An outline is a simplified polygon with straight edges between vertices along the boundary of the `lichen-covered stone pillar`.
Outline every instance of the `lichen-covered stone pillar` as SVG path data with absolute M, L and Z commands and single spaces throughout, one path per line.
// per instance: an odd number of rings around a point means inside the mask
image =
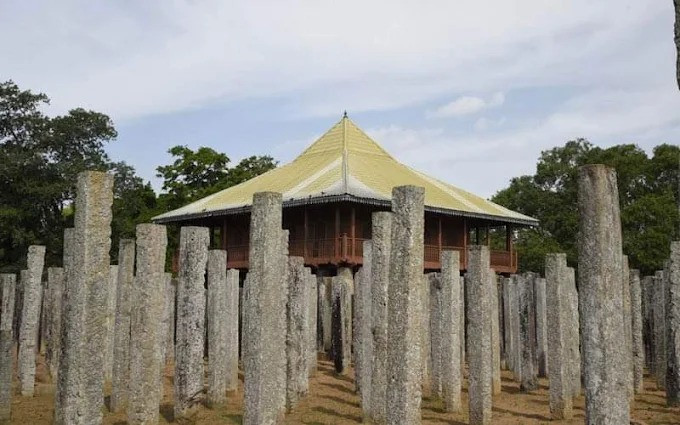
M 520 309 L 519 305 L 519 279 L 517 275 L 512 275 L 509 280 L 509 295 L 511 328 L 513 344 L 513 373 L 516 381 L 520 383 L 522 378 L 521 361 L 521 349 L 522 345 L 520 335 L 520 326 L 519 313 Z
M 377 424 L 386 424 L 386 395 L 388 378 L 387 373 L 387 351 L 389 267 L 391 248 L 391 234 L 392 212 L 373 212 L 372 217 L 372 234 L 371 271 L 370 275 L 371 285 L 371 332 L 373 340 L 370 405 L 367 419 Z
M 538 385 L 536 365 L 536 340 L 534 291 L 534 281 L 537 277 L 532 273 L 526 273 L 518 277 L 519 301 L 519 313 L 520 333 L 519 337 L 521 346 L 520 353 L 520 366 L 521 372 L 520 389 L 523 391 L 532 391 L 537 389 Z
M 114 337 L 115 329 L 116 303 L 118 274 L 118 265 L 111 265 L 109 269 L 109 281 L 106 305 L 106 344 L 104 362 L 104 375 L 105 381 L 110 382 L 112 378 L 113 368 L 113 363 L 115 336 Z
M 442 335 L 442 396 L 444 403 L 444 407 L 447 412 L 459 412 L 461 408 L 462 369 L 460 357 L 461 353 L 461 341 L 460 327 L 462 305 L 460 296 L 461 292 L 460 283 L 460 255 L 458 251 L 442 251 L 440 256 L 441 268 L 440 282 L 442 295 L 441 299 L 442 315 L 441 327 L 446 330 Z
M 13 326 L 14 308 L 16 292 L 16 275 L 12 274 L 0 274 L 0 299 L 1 303 L 0 316 L 0 422 L 8 421 L 10 419 L 11 409 L 12 381 L 14 356 L 12 355 L 13 335 Z
M 665 308 L 666 304 L 665 299 L 666 292 L 663 271 L 656 271 L 654 278 L 653 301 L 654 329 L 654 344 L 655 363 L 654 368 L 657 388 L 660 390 L 665 390 L 666 376 L 666 333 L 665 318 L 666 320 Z
M 226 313 L 227 339 L 227 361 L 226 384 L 226 389 L 228 393 L 234 392 L 238 390 L 238 370 L 239 348 L 239 269 L 227 269 Z
M 494 270 L 489 270 L 489 284 L 491 287 L 491 293 L 492 297 L 491 302 L 491 316 L 490 320 L 491 336 L 492 373 L 492 393 L 495 395 L 501 393 L 501 360 L 500 351 L 501 347 L 500 336 L 500 327 L 498 310 L 499 310 L 497 279 Z
M 372 313 L 371 309 L 372 305 L 372 270 L 371 266 L 372 252 L 372 241 L 363 241 L 363 265 L 360 271 L 361 280 L 356 279 L 355 298 L 355 312 L 357 323 L 355 328 L 356 340 L 358 343 L 357 355 L 355 361 L 355 374 L 360 393 L 362 409 L 365 417 L 370 409 L 371 382 L 372 370 L 373 342 L 371 331 L 372 325 Z
M 306 286 L 308 286 L 307 295 L 307 306 L 308 312 L 307 316 L 308 322 L 307 350 L 307 364 L 308 368 L 307 373 L 308 378 L 312 376 L 317 371 L 317 322 L 318 318 L 317 309 L 317 279 L 309 267 L 305 267 Z
M 331 301 L 332 283 L 331 278 L 320 273 L 317 274 L 318 284 L 318 290 L 319 330 L 320 335 L 319 340 L 319 350 L 326 353 L 330 354 L 332 342 L 332 299 Z
M 420 313 L 419 333 L 420 339 L 420 347 L 421 371 L 420 379 L 422 384 L 421 389 L 421 396 L 427 398 L 432 396 L 431 386 L 432 382 L 431 373 L 432 360 L 431 351 L 430 304 L 430 289 L 429 278 L 425 273 L 420 275 L 422 282 L 417 287 L 420 292 L 419 303 L 417 308 Z
M 204 367 L 203 360 L 204 349 L 205 305 L 205 279 L 208 256 L 209 238 L 209 229 L 204 227 L 187 226 L 180 228 L 179 264 L 177 295 L 176 347 L 175 353 L 174 398 L 174 412 L 176 420 L 190 416 L 200 401 L 203 388 Z
M 548 337 L 546 302 L 546 279 L 542 278 L 536 278 L 534 287 L 535 293 L 536 321 L 537 356 L 538 366 L 538 376 L 543 377 L 548 377 L 548 364 L 549 362 L 547 353 Z
M 18 363 L 18 371 L 21 395 L 32 397 L 34 392 L 37 343 L 38 337 L 42 289 L 41 280 L 44 265 L 45 247 L 33 245 L 28 247 L 27 264 L 27 278 L 23 283 L 23 300 L 19 338 Z
M 504 344 L 505 350 L 504 354 L 505 356 L 506 367 L 509 371 L 514 369 L 513 362 L 513 352 L 514 348 L 512 338 L 510 307 L 509 278 L 502 277 L 501 280 L 502 290 L 504 326 L 503 331 Z
M 287 264 L 282 255 L 284 251 L 282 233 L 282 198 L 280 193 L 265 192 L 254 194 L 251 213 L 249 267 L 248 278 L 244 287 L 243 331 L 243 359 L 245 374 L 244 414 L 243 421 L 244 425 L 271 424 L 280 419 L 285 409 L 286 353 L 286 310 L 287 288 Z
M 125 410 L 128 398 L 130 356 L 129 358 L 130 336 L 130 321 L 135 262 L 135 239 L 121 239 L 119 243 L 118 258 L 118 275 L 117 279 L 118 283 L 114 335 L 114 347 L 112 377 L 112 385 L 110 401 L 110 408 L 112 412 L 119 412 Z
M 670 259 L 668 267 L 668 278 L 666 292 L 666 326 L 667 332 L 666 334 L 667 348 L 666 396 L 667 406 L 680 406 L 680 241 L 673 241 L 671 245 Z
M 364 316 L 364 300 L 361 293 L 364 285 L 363 268 L 359 267 L 354 276 L 355 294 L 353 305 L 353 330 L 352 334 L 353 338 L 352 344 L 354 364 L 354 380 L 355 392 L 361 395 L 361 389 L 363 373 L 362 368 L 363 364 L 362 353 L 361 328 L 361 324 L 365 322 Z
M 309 358 L 307 350 L 309 330 L 308 307 L 308 293 L 309 287 L 303 257 L 288 257 L 288 285 L 286 350 L 287 364 L 286 407 L 289 411 L 308 393 L 308 362 Z
M 468 248 L 467 286 L 468 336 L 469 340 L 468 351 L 469 377 L 469 416 L 471 425 L 483 425 L 491 423 L 492 411 L 492 368 L 491 343 L 491 330 L 489 325 L 491 320 L 491 303 L 494 295 L 491 291 L 490 278 L 490 254 L 487 246 L 471 245 Z
M 567 268 L 566 261 L 566 254 L 547 254 L 545 268 L 546 277 L 543 287 L 545 295 L 546 326 L 551 330 L 546 334 L 547 342 L 547 354 L 550 367 L 548 371 L 549 385 L 549 404 L 552 420 L 572 419 L 573 414 L 573 406 L 568 346 L 569 342 L 568 327 L 570 323 L 569 311 L 567 304 L 569 299 L 566 293 Z
M 207 394 L 206 398 L 208 405 L 212 407 L 226 403 L 227 350 L 227 252 L 223 250 L 210 250 L 208 254 L 207 271 L 207 302 L 208 354 L 207 387 Z
M 56 382 L 58 367 L 58 361 L 60 349 L 60 338 L 61 316 L 62 297 L 64 288 L 64 268 L 50 267 L 48 270 L 48 289 L 46 295 L 49 300 L 49 310 L 46 324 L 47 328 L 46 343 L 46 362 L 51 376 L 54 382 Z
M 423 366 L 421 351 L 425 347 L 421 347 L 423 317 L 422 310 L 424 235 L 424 191 L 423 187 L 402 186 L 392 189 L 392 205 L 393 217 L 392 221 L 390 265 L 388 293 L 388 326 L 387 373 L 389 385 L 387 387 L 387 424 L 405 423 L 412 424 L 420 424 L 421 386 L 424 379 L 419 371 Z
M 622 288 L 622 237 L 616 176 L 614 169 L 601 165 L 587 165 L 579 169 L 578 184 L 579 236 L 578 242 L 579 308 L 581 315 L 581 326 L 586 403 L 586 424 L 624 424 L 630 421 L 625 345 L 621 343 L 621 336 L 625 335 Z
M 465 369 L 466 355 L 466 345 L 467 341 L 466 336 L 466 318 L 465 313 L 466 309 L 465 286 L 465 281 L 464 276 L 460 276 L 460 351 L 461 349 L 460 357 L 461 371 Z
M 444 329 L 442 323 L 443 318 L 442 303 L 442 291 L 440 278 L 439 274 L 434 272 L 426 274 L 426 285 L 429 286 L 429 325 L 430 333 L 429 344 L 431 348 L 429 358 L 430 386 L 431 395 L 438 398 L 442 397 L 443 361 L 443 355 L 442 350 Z
M 62 346 L 55 404 L 55 424 L 99 424 L 102 420 L 104 361 L 106 304 L 110 279 L 110 243 L 113 194 L 113 176 L 104 172 L 87 171 L 78 175 L 75 205 L 73 260 L 68 268 L 62 315 Z
M 569 339 L 568 345 L 569 355 L 569 369 L 571 377 L 571 385 L 572 395 L 575 397 L 581 394 L 581 379 L 582 375 L 581 370 L 580 333 L 579 306 L 579 295 L 576 287 L 575 276 L 575 268 L 567 267 L 566 281 L 567 303 L 570 320 L 568 329 Z
M 166 227 L 158 224 L 138 224 L 136 228 L 136 262 L 137 266 L 131 300 L 132 305 L 130 320 L 130 364 L 129 397 L 127 408 L 127 418 L 129 425 L 158 424 L 161 395 L 160 376 L 162 363 L 161 352 L 161 344 L 164 340 L 162 321 L 166 293 L 164 286 L 166 279 L 164 271 L 167 241 Z
M 643 340 L 643 326 L 642 303 L 642 295 L 639 271 L 634 269 L 630 271 L 630 283 L 631 305 L 632 324 L 631 328 L 632 332 L 632 340 L 633 362 L 634 382 L 633 382 L 635 393 L 641 393 L 644 388 L 644 376 L 645 350 Z
M 352 281 L 351 270 L 348 268 L 338 268 L 338 275 L 332 278 L 332 337 L 331 352 L 336 372 L 340 374 L 348 374 L 350 365 L 352 352 L 351 348 L 352 334 L 351 330 L 352 326 L 352 318 L 351 289 Z
M 654 374 L 653 331 L 653 304 L 652 300 L 653 288 L 653 276 L 643 276 L 640 283 L 641 288 L 642 310 L 642 321 L 643 329 L 642 329 L 644 348 L 644 364 L 651 374 Z
M 632 336 L 632 322 L 630 284 L 630 272 L 628 258 L 625 254 L 622 258 L 622 280 L 621 284 L 623 305 L 624 333 L 625 350 L 624 355 L 625 364 L 622 365 L 626 378 L 629 398 L 634 398 L 634 382 L 633 359 Z

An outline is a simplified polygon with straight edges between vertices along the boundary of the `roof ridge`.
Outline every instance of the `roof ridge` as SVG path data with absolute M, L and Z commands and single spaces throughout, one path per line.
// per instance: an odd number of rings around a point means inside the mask
M 348 194 L 348 176 L 349 172 L 348 167 L 348 154 L 347 131 L 347 122 L 348 120 L 347 113 L 345 112 L 342 119 L 343 128 L 342 131 L 342 142 L 343 146 L 342 155 L 342 168 L 343 188 L 344 192 Z

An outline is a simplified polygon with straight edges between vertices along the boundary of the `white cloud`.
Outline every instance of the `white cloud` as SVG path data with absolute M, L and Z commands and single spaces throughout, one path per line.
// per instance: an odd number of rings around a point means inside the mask
M 484 110 L 482 109 L 497 107 L 504 103 L 505 97 L 501 91 L 493 95 L 487 100 L 478 97 L 470 96 L 462 96 L 446 104 L 441 106 L 434 111 L 428 114 L 431 117 L 438 118 L 453 117 L 474 114 Z

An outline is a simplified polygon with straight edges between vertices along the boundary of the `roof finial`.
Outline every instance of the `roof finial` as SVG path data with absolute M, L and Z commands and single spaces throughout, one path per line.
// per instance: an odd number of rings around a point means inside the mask
M 343 118 L 348 118 L 348 115 L 346 109 L 343 114 Z

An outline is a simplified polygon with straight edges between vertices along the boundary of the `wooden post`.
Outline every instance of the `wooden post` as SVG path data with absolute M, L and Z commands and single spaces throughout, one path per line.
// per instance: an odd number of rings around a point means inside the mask
M 356 215 L 355 208 L 356 207 L 352 206 L 351 213 L 351 248 L 350 253 L 351 251 L 351 257 L 354 258 L 356 253 L 355 254 L 356 238 Z

